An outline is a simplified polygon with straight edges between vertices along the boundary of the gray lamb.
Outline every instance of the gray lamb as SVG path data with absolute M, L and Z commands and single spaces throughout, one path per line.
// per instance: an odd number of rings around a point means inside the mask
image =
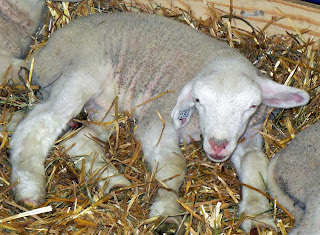
M 320 201 L 319 197 L 320 187 L 319 181 L 320 175 L 320 146 L 319 142 L 320 134 L 320 123 L 319 121 L 297 134 L 295 138 L 270 161 L 268 169 L 268 186 L 271 194 L 277 197 L 277 201 L 290 211 L 295 216 L 295 223 L 290 235 L 306 234 L 311 235 L 316 235 L 320 234 Z
M 0 0 L 0 72 L 0 78 L 2 79 L 11 63 L 12 68 L 9 79 L 14 78 L 12 79 L 18 80 L 18 72 L 21 67 L 25 67 L 26 65 L 24 60 L 26 56 L 32 41 L 32 37 L 41 24 L 45 15 L 45 0 Z M 70 2 L 77 2 L 81 0 L 67 0 Z M 59 0 L 52 0 L 55 1 Z

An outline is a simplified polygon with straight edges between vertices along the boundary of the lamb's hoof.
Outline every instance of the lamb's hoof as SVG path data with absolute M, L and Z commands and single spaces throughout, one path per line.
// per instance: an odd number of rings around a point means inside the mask
M 39 207 L 40 206 L 40 202 L 37 201 L 29 198 L 24 198 L 26 199 L 22 199 L 18 201 L 18 203 L 28 209 L 34 209 Z
M 255 235 L 259 234 L 258 231 L 257 227 L 259 227 L 259 229 L 271 229 L 275 231 L 277 231 L 277 228 L 275 223 L 273 219 L 269 215 L 268 217 L 260 218 L 258 218 L 258 217 L 253 220 L 248 220 L 244 221 L 241 225 L 242 230 L 246 232 L 250 232 L 250 235 Z
M 121 188 L 126 187 L 131 185 L 131 182 L 127 179 L 124 176 L 120 175 L 121 176 L 111 177 L 105 189 L 105 194 L 108 193 L 113 190 L 114 191 L 119 188 Z
M 157 228 L 155 232 L 155 234 L 172 234 L 181 235 L 185 234 L 185 228 L 184 226 L 180 226 L 181 222 L 181 218 L 179 217 L 169 217 L 162 223 Z
M 263 227 L 260 227 L 259 225 L 260 233 L 259 232 L 257 227 L 251 229 L 249 234 L 252 235 L 266 234 L 266 232 L 268 232 L 272 229 L 274 231 L 278 231 L 276 230 L 275 229 L 275 228 L 267 226 Z
M 259 235 L 258 229 L 257 228 L 253 228 L 252 230 L 251 228 L 250 235 Z

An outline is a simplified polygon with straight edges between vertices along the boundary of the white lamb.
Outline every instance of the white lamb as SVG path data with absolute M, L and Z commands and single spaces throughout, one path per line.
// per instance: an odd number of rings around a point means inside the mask
M 277 197 L 277 201 L 288 209 L 295 216 L 295 222 L 293 230 L 290 233 L 290 235 L 302 235 L 306 234 L 311 235 L 316 235 L 320 234 L 320 205 L 319 198 L 320 186 L 319 182 L 320 174 L 320 147 L 319 143 L 320 129 L 320 123 L 319 121 L 301 132 L 289 143 L 287 147 L 282 150 L 270 161 L 268 169 L 268 187 L 272 195 Z
M 16 199 L 30 205 L 37 206 L 45 199 L 45 181 L 44 160 L 49 150 L 69 120 L 77 115 L 85 105 L 95 112 L 88 113 L 91 119 L 107 122 L 113 120 L 114 108 L 106 115 L 117 95 L 120 110 L 131 110 L 138 105 L 169 90 L 174 90 L 134 110 L 134 115 L 139 121 L 136 133 L 143 145 L 144 157 L 152 169 L 157 164 L 157 178 L 162 181 L 174 177 L 165 183 L 171 191 L 160 188 L 150 211 L 150 216 L 177 214 L 180 210 L 177 200 L 177 193 L 184 179 L 186 168 L 185 160 L 180 155 L 179 140 L 191 136 L 198 141 L 202 133 L 204 149 L 209 159 L 215 162 L 225 161 L 230 157 L 235 166 L 241 181 L 264 191 L 265 189 L 261 176 L 266 180 L 268 160 L 261 149 L 262 139 L 259 133 L 265 111 L 263 104 L 273 107 L 288 108 L 306 104 L 310 98 L 307 93 L 298 89 L 278 84 L 262 76 L 247 59 L 223 43 L 180 23 L 159 16 L 144 14 L 123 13 L 119 14 L 97 14 L 76 20 L 55 33 L 44 47 L 35 54 L 35 76 L 43 88 L 41 93 L 49 95 L 38 104 L 33 109 L 17 128 L 11 142 L 12 182 L 20 181 L 15 188 Z M 108 130 L 98 125 L 89 125 L 73 138 L 65 142 L 66 147 L 77 143 L 68 153 L 77 156 L 87 155 L 86 166 L 89 171 L 94 153 L 98 153 L 98 159 L 95 160 L 93 170 L 106 165 L 106 169 L 102 177 L 112 176 L 105 193 L 115 186 L 127 185 L 131 183 L 106 163 L 103 148 L 98 144 L 88 139 L 89 134 L 104 140 L 109 135 Z M 239 209 L 240 214 L 256 215 L 269 210 L 268 200 L 255 191 L 244 187 L 242 191 L 242 199 Z M 276 227 L 271 217 L 264 217 L 243 221 L 242 228 L 247 232 L 257 224 Z M 156 111 L 158 111 L 166 123 L 162 134 L 163 125 Z M 173 217 L 168 222 L 179 222 L 179 218 Z M 191 115 L 196 108 L 199 115 Z

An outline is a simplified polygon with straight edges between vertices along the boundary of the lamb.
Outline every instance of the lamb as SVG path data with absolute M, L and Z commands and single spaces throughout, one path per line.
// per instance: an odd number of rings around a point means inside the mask
M 45 198 L 45 181 L 44 160 L 55 140 L 70 119 L 77 115 L 83 107 L 87 108 L 90 118 L 99 122 L 113 121 L 114 107 L 112 103 L 117 96 L 120 111 L 131 110 L 138 121 L 136 135 L 142 141 L 144 157 L 152 170 L 157 166 L 156 178 L 165 182 L 169 190 L 160 187 L 150 211 L 150 216 L 160 216 L 175 215 L 180 211 L 177 194 L 185 176 L 186 166 L 185 159 L 180 157 L 179 141 L 183 139 L 189 140 L 189 136 L 196 140 L 203 138 L 203 147 L 209 159 L 215 162 L 223 162 L 230 158 L 236 168 L 241 182 L 248 184 L 263 191 L 265 190 L 261 176 L 266 180 L 268 160 L 261 149 L 262 139 L 259 133 L 267 105 L 273 107 L 287 108 L 304 105 L 310 100 L 306 91 L 278 84 L 261 75 L 249 61 L 235 50 L 220 42 L 196 30 L 182 24 L 160 16 L 138 13 L 116 13 L 114 14 L 95 14 L 88 17 L 75 20 L 65 27 L 55 32 L 46 45 L 35 54 L 34 78 L 42 87 L 43 100 L 37 104 L 17 128 L 11 140 L 12 183 L 19 182 L 14 189 L 16 200 L 32 206 L 38 206 Z M 105 193 L 109 192 L 113 187 L 129 185 L 129 181 L 105 161 L 103 147 L 85 137 L 91 135 L 104 140 L 109 134 L 109 130 L 99 125 L 88 125 L 73 138 L 63 142 L 66 147 L 76 143 L 68 153 L 73 156 L 86 156 L 86 172 L 104 168 L 102 178 L 109 177 Z M 268 200 L 255 191 L 244 187 L 242 191 L 243 198 L 239 207 L 239 214 L 256 215 L 269 210 Z M 264 217 L 244 221 L 241 228 L 248 231 L 256 225 L 276 227 L 271 217 Z M 179 223 L 181 217 L 172 217 L 166 220 L 170 223 Z M 95 154 L 99 155 L 92 164 L 92 159 Z M 145 102 L 159 95 L 163 95 L 149 102 Z M 106 182 L 99 182 L 100 187 Z
M 10 64 L 12 65 L 11 72 L 9 78 L 18 81 L 18 72 L 21 67 L 25 67 L 26 65 L 25 61 L 23 60 L 26 56 L 32 41 L 32 36 L 40 26 L 45 14 L 45 0 L 25 0 L 21 1 L 15 0 L 0 0 L 0 42 L 1 40 L 0 49 L 0 76 L 2 79 Z M 71 2 L 76 2 L 81 0 L 68 0 Z
M 319 121 L 308 128 L 297 134 L 295 138 L 270 161 L 268 169 L 268 187 L 272 195 L 277 197 L 277 201 L 289 210 L 295 216 L 295 223 L 290 235 L 306 234 L 311 235 L 315 235 L 320 233 L 320 209 L 319 198 L 320 186 L 318 181 L 320 176 L 319 170 L 320 164 L 320 148 L 319 144 L 320 126 L 320 122 Z
M 25 67 L 26 65 L 25 61 L 21 59 L 27 55 L 28 48 L 31 43 L 32 37 L 40 23 L 43 9 L 45 2 L 44 0 L 28 0 L 24 1 L 10 0 L 0 0 L 0 42 L 1 40 L 0 49 L 0 75 L 2 79 L 11 63 L 12 67 L 9 79 L 17 80 L 20 67 Z
M 35 32 L 40 23 L 43 10 L 45 4 L 45 0 L 28 0 L 24 1 L 10 0 L 1 0 L 0 3 L 1 14 L 0 17 L 0 38 L 1 42 L 0 49 L 0 54 L 10 56 L 10 57 L 21 58 L 25 57 L 28 50 L 28 48 L 31 43 L 31 37 Z

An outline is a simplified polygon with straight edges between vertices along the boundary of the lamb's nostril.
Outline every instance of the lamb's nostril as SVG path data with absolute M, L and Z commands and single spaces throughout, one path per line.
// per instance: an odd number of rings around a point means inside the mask
M 217 154 L 221 152 L 221 151 L 225 149 L 226 145 L 222 145 L 220 146 L 213 146 L 213 148 L 216 153 Z
M 225 143 L 221 145 L 223 148 L 224 149 L 227 147 L 228 143 L 226 140 Z
M 210 138 L 209 141 L 210 147 L 211 145 L 212 150 L 214 150 L 215 154 L 218 154 L 227 147 L 228 143 L 228 141 L 226 140 L 219 140 L 212 138 Z

